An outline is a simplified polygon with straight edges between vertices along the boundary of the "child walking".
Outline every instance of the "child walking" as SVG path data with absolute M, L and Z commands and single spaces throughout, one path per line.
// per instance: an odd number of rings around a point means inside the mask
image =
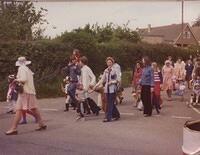
M 153 61 L 152 66 L 154 73 L 154 91 L 152 97 L 153 95 L 152 102 L 152 103 L 156 110 L 157 114 L 161 113 L 160 112 L 161 107 L 160 106 L 162 102 L 161 97 L 161 86 L 163 82 L 163 79 L 161 71 L 160 71 L 156 62 L 154 62 Z
M 61 88 L 65 95 L 65 108 L 64 112 L 65 112 L 69 111 L 69 107 L 70 97 L 68 93 L 68 89 L 70 81 L 69 78 L 69 76 L 66 76 L 66 77 L 63 81 L 61 85 Z
M 197 105 L 199 103 L 200 99 L 200 67 L 197 67 L 194 72 L 193 79 L 192 78 L 191 83 L 193 87 L 193 94 L 191 94 L 191 97 L 190 104 L 195 105 Z
M 9 75 L 8 78 L 9 86 L 7 94 L 7 101 L 9 105 L 9 107 L 7 113 L 14 114 L 15 112 L 15 107 L 18 95 L 16 88 L 16 84 L 14 80 L 15 79 L 15 75 Z

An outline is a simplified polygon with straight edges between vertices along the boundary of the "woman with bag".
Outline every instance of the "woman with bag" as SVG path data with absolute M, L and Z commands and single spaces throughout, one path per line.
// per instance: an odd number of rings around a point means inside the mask
M 29 64 L 31 64 L 31 61 L 27 61 L 25 57 L 19 57 L 17 63 L 16 61 L 16 66 L 20 67 L 18 69 L 17 78 L 15 81 L 21 84 L 24 84 L 19 87 L 19 94 L 16 105 L 16 112 L 11 128 L 4 134 L 9 135 L 14 135 L 18 134 L 17 128 L 18 124 L 21 119 L 22 113 L 24 110 L 26 111 L 30 110 L 36 117 L 36 118 L 40 127 L 35 130 L 38 131 L 44 130 L 48 127 L 43 123 L 37 104 L 36 93 L 33 79 L 33 75 L 34 73 L 26 66 Z
M 112 57 L 107 57 L 106 62 L 107 66 L 108 66 L 105 70 L 101 79 L 96 85 L 93 89 L 96 90 L 94 89 L 100 85 L 100 84 L 104 84 L 105 82 L 104 91 L 106 98 L 107 105 L 106 108 L 106 118 L 102 121 L 105 122 L 111 122 L 113 120 L 118 120 L 120 118 L 120 114 L 115 104 L 116 102 L 117 84 L 120 80 L 120 77 L 117 76 L 117 71 L 113 68 L 114 60 Z

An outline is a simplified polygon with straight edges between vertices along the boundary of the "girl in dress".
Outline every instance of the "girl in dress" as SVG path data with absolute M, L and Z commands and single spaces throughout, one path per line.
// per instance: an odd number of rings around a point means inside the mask
M 132 95 L 134 99 L 136 104 L 135 106 L 137 107 L 139 102 L 140 102 L 140 93 L 141 91 L 140 82 L 142 74 L 142 68 L 140 63 L 138 62 L 136 65 L 135 69 L 133 73 L 133 78 L 132 82 L 133 88 Z
M 172 99 L 173 84 L 173 80 L 174 70 L 172 66 L 170 61 L 168 59 L 165 63 L 165 64 L 162 70 L 163 80 L 163 87 L 162 89 L 167 92 L 168 100 L 171 101 Z

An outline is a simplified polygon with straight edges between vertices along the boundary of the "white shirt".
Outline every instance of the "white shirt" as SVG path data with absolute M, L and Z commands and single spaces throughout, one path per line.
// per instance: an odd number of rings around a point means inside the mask
M 18 69 L 17 77 L 17 81 L 25 83 L 24 84 L 24 93 L 30 94 L 34 94 L 35 95 L 36 93 L 34 85 L 33 76 L 34 73 L 26 66 L 24 64 L 22 67 L 21 65 Z
M 121 78 L 122 74 L 120 65 L 116 63 L 114 63 L 112 67 L 116 72 L 117 76 L 119 81 L 117 82 L 121 82 Z
M 94 74 L 90 68 L 86 65 L 84 65 L 81 69 L 80 83 L 83 85 L 83 89 L 84 91 L 88 91 L 90 85 L 93 85 L 93 87 L 96 83 L 96 78 Z

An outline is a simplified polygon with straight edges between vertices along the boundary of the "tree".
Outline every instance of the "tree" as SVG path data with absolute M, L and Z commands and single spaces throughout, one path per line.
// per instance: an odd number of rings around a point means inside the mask
M 41 37 L 44 30 L 45 29 L 41 29 L 41 25 L 48 22 L 44 19 L 44 13 L 48 10 L 41 8 L 37 11 L 32 2 L 28 1 L 19 1 L 21 2 L 13 1 L 9 1 L 11 2 L 5 1 L 1 1 L 0 8 L 0 39 L 5 41 L 10 40 L 20 40 L 24 41 L 36 39 Z
M 195 21 L 193 25 L 193 27 L 197 26 L 200 27 L 200 15 Z

